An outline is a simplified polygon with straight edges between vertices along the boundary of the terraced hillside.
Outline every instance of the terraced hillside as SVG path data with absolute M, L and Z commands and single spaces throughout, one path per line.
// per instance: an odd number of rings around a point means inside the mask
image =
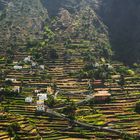
M 78 138 L 83 139 L 123 139 L 121 136 L 111 133 L 103 131 L 89 130 L 86 128 L 76 125 L 71 127 L 70 123 L 63 118 L 54 116 L 50 116 L 48 113 L 40 116 L 36 115 L 35 111 L 36 109 L 36 103 L 29 104 L 31 105 L 25 103 L 25 97 L 31 95 L 36 99 L 36 95 L 33 91 L 38 88 L 45 88 L 52 83 L 56 83 L 57 86 L 63 91 L 57 98 L 62 101 L 68 97 L 76 103 L 86 98 L 89 91 L 88 86 L 88 79 L 83 78 L 80 82 L 76 75 L 71 73 L 78 71 L 84 67 L 85 63 L 83 60 L 83 56 L 76 49 L 70 48 L 66 48 L 72 52 L 70 57 L 66 59 L 64 53 L 66 49 L 63 44 L 57 44 L 53 46 L 57 51 L 59 55 L 57 59 L 53 61 L 48 59 L 44 57 L 45 70 L 39 70 L 30 68 L 30 65 L 25 65 L 22 70 L 13 70 L 14 63 L 5 66 L 5 59 L 1 57 L 1 70 L 5 71 L 5 78 L 14 78 L 18 81 L 11 85 L 14 86 L 22 85 L 22 92 L 20 96 L 14 97 L 6 97 L 2 100 L 1 105 L 1 114 L 7 116 L 2 119 L 1 124 L 1 139 L 6 140 L 9 136 L 7 132 L 6 127 L 9 123 L 16 122 L 19 118 L 20 129 L 17 133 L 17 136 L 21 139 L 40 139 L 42 138 L 48 140 L 53 139 L 67 139 L 71 138 L 76 139 Z M 139 117 L 140 115 L 134 112 L 135 104 L 139 99 L 140 82 L 138 78 L 125 76 L 126 84 L 123 92 L 117 82 L 118 80 L 117 78 L 112 81 L 111 79 L 106 79 L 105 86 L 95 88 L 94 91 L 103 90 L 110 90 L 112 95 L 110 103 L 95 104 L 91 103 L 89 104 L 81 105 L 77 108 L 76 119 L 83 122 L 97 126 L 101 126 L 105 128 L 122 131 L 125 133 L 134 134 L 139 134 Z M 26 57 L 30 55 L 30 53 L 20 52 L 16 52 L 14 62 L 18 60 L 22 60 Z M 44 79 L 42 77 L 46 75 L 47 74 L 52 75 L 52 81 L 48 78 Z M 86 50 L 84 47 L 79 45 L 79 49 L 81 52 Z M 1 87 L 4 83 L 4 78 L 1 82 Z M 54 109 L 59 111 L 57 105 Z M 113 63 L 114 67 L 118 67 L 119 66 Z M 32 72 L 37 70 L 37 73 L 33 74 Z M 135 81 L 135 84 L 132 82 Z
M 4 43 L 7 43 L 6 49 L 0 50 L 0 140 L 60 140 L 79 139 L 84 140 L 88 139 L 107 140 L 120 140 L 139 139 L 140 124 L 140 114 L 136 112 L 135 108 L 140 96 L 140 76 L 138 72 L 139 67 L 136 63 L 137 72 L 121 63 L 111 60 L 112 52 L 108 36 L 107 28 L 96 13 L 94 8 L 89 5 L 90 0 L 86 3 L 83 1 L 79 1 L 77 10 L 73 7 L 62 6 L 56 3 L 58 7 L 55 12 L 59 12 L 56 17 L 48 19 L 43 30 L 42 24 L 46 19 L 47 13 L 40 1 L 28 1 L 14 0 L 5 2 L 0 0 L 4 4 L 2 8 L 8 9 L 4 13 L 0 14 L 1 20 L 0 24 L 2 29 L 1 39 L 5 39 Z M 109 96 L 106 101 L 104 94 L 99 98 L 94 98 L 101 92 L 107 92 Z M 13 21 L 9 23 L 6 19 L 7 15 Z M 40 99 L 41 94 L 46 95 L 45 99 Z M 5 46 L 1 40 L 1 48 Z M 14 31 L 19 36 L 13 36 Z M 65 1 L 71 5 L 73 1 L 69 2 Z M 23 26 L 28 25 L 26 30 Z M 34 39 L 39 36 L 38 40 Z M 9 46 L 9 41 L 12 41 Z M 22 24 L 19 23 L 23 20 Z M 16 8 L 11 7 L 16 6 Z

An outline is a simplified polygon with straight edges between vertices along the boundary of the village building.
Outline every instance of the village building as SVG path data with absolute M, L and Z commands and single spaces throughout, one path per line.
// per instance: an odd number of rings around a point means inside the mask
M 41 90 L 36 90 L 38 89 L 34 90 L 34 94 L 35 92 L 36 94 L 41 92 Z
M 112 71 L 113 67 L 112 65 L 108 63 L 107 66 L 110 71 L 111 69 Z
M 37 94 L 37 96 L 39 99 L 40 100 L 47 100 L 47 94 L 43 93 L 39 93 L 41 94 Z
M 37 63 L 32 61 L 32 65 L 31 63 L 32 68 L 36 68 L 37 64 Z
M 101 65 L 100 64 L 96 62 L 97 63 L 93 64 L 94 69 L 95 68 L 97 68 Z
M 37 100 L 36 104 L 39 105 L 44 105 L 44 100 Z
M 27 56 L 29 57 L 25 57 L 24 60 L 25 63 L 31 62 L 31 56 Z
M 103 80 L 94 80 L 93 83 L 92 83 L 94 88 L 100 88 L 104 86 L 103 82 L 101 81 Z
M 14 86 L 12 90 L 14 92 L 20 93 L 21 89 L 20 86 Z
M 31 97 L 26 97 L 25 99 L 25 103 L 32 103 L 33 102 L 33 98 Z
M 44 104 L 44 100 L 37 100 L 36 104 L 37 102 L 36 111 L 39 112 L 45 112 L 46 110 L 46 106 Z
M 45 112 L 46 110 L 45 105 L 37 105 L 36 110 L 36 111 L 41 112 Z
M 40 65 L 39 67 L 42 71 L 43 69 L 44 71 L 45 67 L 44 65 Z
M 16 70 L 20 70 L 24 67 L 16 65 L 15 65 L 14 68 Z
M 99 91 L 93 95 L 94 97 L 94 101 L 97 102 L 102 102 L 109 101 L 109 100 L 111 96 L 111 94 L 107 91 Z
M 6 78 L 5 81 L 8 81 L 17 82 L 17 80 L 13 78 Z
M 0 91 L 4 91 L 4 90 L 3 86 L 1 89 L 0 87 Z

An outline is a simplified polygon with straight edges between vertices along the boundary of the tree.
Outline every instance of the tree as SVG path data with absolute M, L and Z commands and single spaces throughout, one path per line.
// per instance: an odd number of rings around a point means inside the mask
M 58 55 L 56 50 L 51 48 L 49 52 L 50 59 L 54 59 L 52 60 L 57 59 L 58 59 L 59 56 Z
M 14 122 L 8 126 L 7 131 L 10 137 L 12 137 L 16 136 L 17 133 L 20 129 L 21 128 L 18 122 Z
M 12 81 L 10 80 L 6 80 L 5 83 L 6 86 L 11 86 L 12 85 Z
M 125 81 L 124 75 L 122 74 L 121 73 L 120 79 L 118 83 L 121 87 L 122 91 L 124 89 Z
M 51 83 L 53 78 L 52 75 L 48 74 L 47 73 L 46 77 L 50 82 Z
M 63 110 L 63 113 L 66 115 L 68 115 L 66 116 L 72 120 L 76 119 L 75 118 L 76 108 L 76 106 L 74 102 L 69 102 L 69 106 L 68 104 Z
M 54 96 L 50 95 L 48 95 L 48 99 L 46 105 L 47 103 L 48 107 L 52 108 L 53 106 L 54 108 L 55 102 Z
M 4 112 L 9 112 L 9 107 L 7 106 L 6 105 L 3 109 Z
M 138 101 L 135 106 L 135 111 L 138 113 L 140 113 L 140 101 Z
M 20 136 L 16 134 L 15 133 L 13 140 L 20 140 Z
M 9 55 L 14 55 L 14 51 L 10 48 L 9 47 L 6 51 L 6 54 Z
M 55 34 L 52 32 L 50 28 L 46 25 L 44 29 L 44 40 L 46 41 L 45 46 L 46 44 L 47 43 L 48 43 L 52 41 L 54 41 Z

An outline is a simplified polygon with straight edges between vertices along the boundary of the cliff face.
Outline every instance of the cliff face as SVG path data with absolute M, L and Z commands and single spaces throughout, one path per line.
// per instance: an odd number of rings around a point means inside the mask
M 109 30 L 111 43 L 114 50 L 116 54 L 117 59 L 119 59 L 129 64 L 131 64 L 135 62 L 140 62 L 140 54 L 139 56 L 140 50 L 140 18 L 139 14 L 140 10 L 140 1 L 138 0 L 123 0 L 121 1 L 117 0 L 109 0 L 105 1 L 102 1 L 102 4 L 100 8 L 100 15 L 105 24 L 107 25 Z

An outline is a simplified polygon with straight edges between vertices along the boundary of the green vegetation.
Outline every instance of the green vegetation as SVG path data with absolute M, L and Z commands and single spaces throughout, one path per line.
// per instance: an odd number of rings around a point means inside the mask
M 140 90 L 139 63 L 135 64 L 131 67 L 126 66 L 122 63 L 112 60 L 112 56 L 113 54 L 106 27 L 93 9 L 87 3 L 77 9 L 72 10 L 74 7 L 64 7 L 57 16 L 57 17 L 46 19 L 41 10 L 45 10 L 40 7 L 40 1 L 35 1 L 35 7 L 31 4 L 29 8 L 27 3 L 22 2 L 26 5 L 22 10 L 30 15 L 33 12 L 32 21 L 29 16 L 27 21 L 26 16 L 22 17 L 22 22 L 25 27 L 13 27 L 17 24 L 12 23 L 12 28 L 10 28 L 10 23 L 8 23 L 10 29 L 9 32 L 17 31 L 15 34 L 15 41 L 12 40 L 13 36 L 11 36 L 12 43 L 7 41 L 6 49 L 1 53 L 0 60 L 0 121 L 0 140 L 2 137 L 11 138 L 16 140 L 25 139 L 67 139 L 71 138 L 90 139 L 130 139 L 138 135 L 140 130 L 139 123 L 140 102 L 138 101 L 140 97 L 139 90 Z M 95 95 L 98 91 L 102 91 L 98 99 L 100 104 L 94 101 Z M 29 33 L 30 27 L 26 30 L 25 21 L 35 30 L 33 33 Z M 110 102 L 103 101 L 106 97 L 105 93 L 111 93 Z M 43 25 L 38 20 L 47 21 L 41 31 L 37 25 Z M 16 92 L 12 89 L 20 85 L 20 93 Z M 17 32 L 24 34 L 22 37 L 22 41 L 17 37 Z M 21 70 L 14 69 L 15 65 L 23 66 Z M 40 94 L 44 94 L 48 97 L 40 100 Z M 7 78 L 16 79 L 16 83 L 11 80 L 6 80 Z M 126 136 L 117 135 L 121 133 Z M 16 10 L 19 5 L 19 2 L 15 9 Z M 40 12 L 39 16 L 37 11 L 41 11 Z M 105 130 L 98 131 L 103 128 Z M 36 18 L 33 17 L 35 13 Z M 20 14 L 18 17 L 20 21 Z M 94 130 L 90 128 L 93 126 Z M 79 0 L 78 3 L 82 4 Z M 7 23 L 6 26 L 4 30 L 7 28 Z M 27 99 L 33 99 L 30 101 Z
M 17 133 L 20 129 L 20 127 L 19 123 L 15 122 L 11 124 L 10 124 L 7 129 L 7 131 L 9 135 L 9 136 L 14 137 L 14 140 L 18 140 L 18 138 L 20 138 L 17 134 Z
M 140 101 L 138 101 L 137 103 L 136 101 L 135 111 L 139 113 L 140 113 Z

